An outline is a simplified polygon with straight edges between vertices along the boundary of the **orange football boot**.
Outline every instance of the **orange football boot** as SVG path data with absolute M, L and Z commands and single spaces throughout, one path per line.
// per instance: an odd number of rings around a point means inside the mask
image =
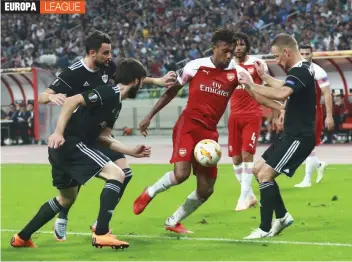
M 118 240 L 115 236 L 108 233 L 104 235 L 96 235 L 94 232 L 92 235 L 92 246 L 95 246 L 96 248 L 101 247 L 99 248 L 106 247 L 110 247 L 114 249 L 124 249 L 129 247 L 129 243 L 126 243 L 128 242 Z
M 34 242 L 30 239 L 26 241 L 22 239 L 17 235 L 19 234 L 15 234 L 12 238 L 10 242 L 11 246 L 16 247 L 22 247 L 37 248 L 37 246 L 33 243 Z

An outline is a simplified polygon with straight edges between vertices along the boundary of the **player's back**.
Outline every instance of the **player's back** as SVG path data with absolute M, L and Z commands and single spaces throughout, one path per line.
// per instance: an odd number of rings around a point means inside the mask
M 64 69 L 63 71 L 51 85 L 49 88 L 53 90 L 57 93 L 62 93 L 67 95 L 67 97 L 82 93 L 86 91 L 94 88 L 98 86 L 106 84 L 112 78 L 116 71 L 116 65 L 111 61 L 107 66 L 103 66 L 95 70 L 91 69 L 85 64 L 83 58 L 70 66 Z
M 321 89 L 325 87 L 329 86 L 329 82 L 327 74 L 325 70 L 318 65 L 314 63 L 312 63 L 315 74 L 314 80 L 315 78 L 316 94 L 316 103 L 317 107 L 321 107 L 321 101 L 322 91 Z
M 245 90 L 244 86 L 239 85 L 232 94 L 230 102 L 231 114 L 233 116 L 253 115 L 258 116 L 262 116 L 262 111 L 260 106 L 258 102 Z M 256 70 L 254 63 L 255 61 L 260 60 L 265 63 L 264 61 L 253 56 L 249 56 L 249 58 L 245 62 L 238 65 L 249 73 L 252 77 L 254 82 L 261 85 L 263 82 Z M 231 63 L 236 63 L 233 59 Z M 267 71 L 267 66 L 266 69 Z
M 122 105 L 120 94 L 120 89 L 118 86 L 110 85 L 102 85 L 92 90 L 82 94 L 86 102 L 87 106 L 79 106 L 72 115 L 71 119 L 69 121 L 65 130 L 65 137 L 69 136 L 77 137 L 87 144 L 94 144 L 102 129 L 106 127 L 113 128 L 114 123 L 120 112 Z
M 210 57 L 193 60 L 186 65 L 179 80 L 182 85 L 189 81 L 189 96 L 186 108 L 183 113 L 203 123 L 207 127 L 211 129 L 215 129 L 217 124 L 218 123 L 226 108 L 229 99 L 233 91 L 238 84 L 238 80 L 237 73 L 234 67 L 230 67 L 223 69 L 215 67 L 210 58 Z

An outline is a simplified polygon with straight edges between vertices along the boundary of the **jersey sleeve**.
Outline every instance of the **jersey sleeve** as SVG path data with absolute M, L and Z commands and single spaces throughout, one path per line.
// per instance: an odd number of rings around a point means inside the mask
M 66 68 L 63 72 L 60 73 L 57 77 L 51 84 L 49 87 L 51 89 L 56 93 L 60 93 L 65 94 L 70 97 L 73 91 L 73 87 L 75 86 L 75 79 L 76 77 L 70 69 Z
M 284 85 L 285 86 L 292 88 L 294 93 L 298 92 L 303 88 L 307 86 L 305 86 L 306 78 L 307 78 L 309 74 L 308 70 L 302 68 L 296 67 L 298 68 L 292 68 L 289 72 L 286 78 Z
M 178 74 L 177 81 L 178 79 L 179 84 L 183 86 L 184 85 L 189 82 L 193 78 L 196 73 L 198 69 L 199 68 L 196 68 L 193 62 L 194 61 L 190 61 L 190 62 L 186 64 L 184 68 L 182 69 L 181 70 Z
M 325 70 L 319 66 L 315 64 L 312 65 L 314 65 L 315 79 L 317 82 L 320 88 L 322 88 L 326 87 L 330 85 L 329 81 L 328 76 Z
M 84 99 L 87 106 L 88 107 L 92 108 L 93 107 L 100 107 L 106 105 L 110 105 L 111 103 L 115 103 L 119 100 L 121 102 L 120 90 L 118 86 L 103 85 L 86 92 L 82 93 L 82 95 Z M 120 97 L 117 100 L 116 97 Z

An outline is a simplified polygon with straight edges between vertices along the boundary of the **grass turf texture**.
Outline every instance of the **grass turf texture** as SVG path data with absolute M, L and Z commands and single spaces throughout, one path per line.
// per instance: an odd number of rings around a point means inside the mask
M 1 173 L 2 177 L 1 190 L 2 194 L 1 217 L 2 231 L 1 242 L 2 260 L 123 260 L 262 260 L 348 260 L 352 258 L 352 235 L 350 226 L 352 215 L 350 206 L 352 178 L 351 173 L 351 165 L 332 165 L 328 167 L 322 183 L 306 189 L 297 189 L 292 186 L 302 180 L 304 169 L 300 168 L 292 179 L 282 176 L 278 180 L 282 194 L 288 209 L 295 219 L 295 223 L 278 237 L 252 242 L 237 241 L 248 235 L 252 229 L 259 226 L 259 207 L 238 213 L 233 211 L 239 195 L 239 185 L 233 174 L 232 165 L 220 165 L 219 175 L 214 194 L 209 201 L 195 213 L 184 221 L 185 226 L 196 233 L 190 236 L 191 240 L 179 239 L 177 235 L 163 229 L 164 220 L 175 211 L 195 187 L 195 177 L 191 176 L 187 182 L 157 196 L 140 216 L 135 216 L 132 211 L 132 203 L 145 187 L 153 182 L 172 167 L 171 165 L 132 165 L 134 176 L 122 200 L 115 211 L 111 225 L 114 233 L 130 243 L 130 247 L 122 252 L 113 250 L 109 248 L 97 249 L 91 246 L 91 239 L 89 233 L 89 226 L 97 216 L 99 206 L 99 197 L 104 182 L 95 178 L 82 188 L 77 200 L 69 215 L 68 232 L 80 232 L 85 234 L 69 235 L 67 242 L 56 242 L 51 232 L 53 220 L 39 230 L 45 233 L 33 235 L 33 241 L 40 247 L 36 249 L 15 249 L 10 246 L 9 241 L 15 232 L 8 232 L 4 230 L 19 230 L 30 220 L 44 202 L 56 195 L 56 189 L 51 186 L 50 165 L 2 165 Z M 329 246 L 326 242 L 349 244 L 348 246 Z M 259 199 L 259 188 L 253 180 L 254 191 Z M 225 238 L 225 242 L 218 239 Z M 324 243 L 318 245 L 313 243 Z

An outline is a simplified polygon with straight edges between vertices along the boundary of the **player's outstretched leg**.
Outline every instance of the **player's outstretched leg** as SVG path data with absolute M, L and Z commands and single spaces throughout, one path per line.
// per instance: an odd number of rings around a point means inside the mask
M 117 239 L 114 235 L 110 234 L 109 229 L 109 223 L 112 217 L 114 211 L 121 198 L 121 194 L 123 190 L 123 183 L 125 175 L 121 168 L 111 162 L 107 163 L 99 175 L 99 177 L 104 179 L 106 182 L 100 196 L 100 208 L 95 232 L 92 235 L 92 245 L 101 248 L 105 246 L 111 247 L 115 249 L 123 249 L 129 247 L 129 243 Z
M 57 241 L 65 241 L 67 238 L 67 233 L 68 215 L 69 211 L 71 208 L 71 206 L 67 208 L 62 208 L 59 214 L 54 223 L 53 229 L 54 231 L 54 236 Z M 78 186 L 77 192 L 77 196 L 80 190 L 81 186 Z
M 47 223 L 58 214 L 63 207 L 67 207 L 71 206 L 75 199 L 77 190 L 77 187 L 70 187 L 72 188 L 58 190 L 60 191 L 60 195 L 48 201 L 42 205 L 38 212 L 28 224 L 17 234 L 11 239 L 11 245 L 14 247 L 36 247 L 31 239 L 32 234 L 34 233 Z
M 147 187 L 139 196 L 134 202 L 133 208 L 133 212 L 137 215 L 141 214 L 151 201 L 156 195 L 167 190 L 171 187 L 182 183 L 187 180 L 190 175 L 191 169 L 191 162 L 176 162 L 174 165 L 174 171 L 171 171 L 164 174 L 156 183 L 151 186 Z
M 125 175 L 125 179 L 123 185 L 123 187 L 121 193 L 121 199 L 126 189 L 128 184 L 131 180 L 132 176 L 133 176 L 132 171 L 129 167 L 127 168 L 122 168 L 124 166 L 117 165 L 120 167 L 121 167 L 123 171 Z M 97 224 L 97 220 L 96 219 L 92 225 L 90 225 L 91 232 L 95 232 Z M 126 161 L 126 159 L 125 158 L 117 160 L 119 161 L 123 160 Z M 116 164 L 117 161 L 113 162 Z M 109 230 L 110 233 L 113 231 Z
M 196 211 L 197 209 L 207 201 L 212 194 L 214 190 L 214 185 L 216 181 L 217 172 L 217 168 L 204 168 L 197 165 L 194 169 L 197 175 L 197 189 L 190 194 L 187 198 L 185 202 L 177 209 L 173 215 L 168 218 L 165 222 L 165 229 L 177 233 L 181 234 L 194 233 L 186 229 L 180 222 Z

